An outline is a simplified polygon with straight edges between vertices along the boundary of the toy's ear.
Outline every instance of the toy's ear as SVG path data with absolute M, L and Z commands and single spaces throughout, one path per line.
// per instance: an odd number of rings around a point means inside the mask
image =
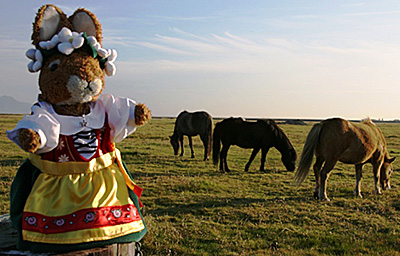
M 93 36 L 96 38 L 99 43 L 101 43 L 102 37 L 102 32 L 101 25 L 95 15 L 89 11 L 83 8 L 80 8 L 75 11 L 73 15 L 69 17 L 69 20 L 72 25 L 73 31 L 82 32 L 86 32 L 87 36 Z
M 39 9 L 34 22 L 33 27 L 32 42 L 38 49 L 40 41 L 45 41 L 49 40 L 56 34 L 60 31 L 62 27 L 70 27 L 68 19 L 64 13 L 57 7 L 49 4 L 43 6 Z

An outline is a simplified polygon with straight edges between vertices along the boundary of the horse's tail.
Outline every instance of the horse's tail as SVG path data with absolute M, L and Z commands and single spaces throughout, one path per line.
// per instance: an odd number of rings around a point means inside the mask
M 206 132 L 206 137 L 208 142 L 207 145 L 207 155 L 209 156 L 211 154 L 212 146 L 213 136 L 212 132 L 213 126 L 213 120 L 211 116 L 210 116 L 207 123 Z
M 320 133 L 322 129 L 322 125 L 323 124 L 319 123 L 313 126 L 306 139 L 306 140 L 300 159 L 298 168 L 294 176 L 294 184 L 299 185 L 304 181 L 308 174 L 312 163 L 315 148 L 319 140 Z
M 214 129 L 213 136 L 213 161 L 214 165 L 217 165 L 219 160 L 220 148 L 220 128 L 219 123 L 217 123 Z

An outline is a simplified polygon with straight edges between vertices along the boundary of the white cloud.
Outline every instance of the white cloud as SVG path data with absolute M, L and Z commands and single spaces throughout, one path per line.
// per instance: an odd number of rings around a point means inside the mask
M 190 37 L 201 40 L 202 41 L 208 42 L 210 41 L 206 38 L 201 36 L 196 35 L 192 33 L 187 32 L 175 27 L 171 27 L 173 28 L 168 28 L 172 31 L 179 34 L 184 36 L 186 37 Z
M 191 40 L 175 37 L 162 36 L 157 34 L 156 37 L 157 37 L 159 42 L 162 43 L 170 45 L 171 47 L 182 48 L 186 48 L 192 51 L 199 52 L 212 52 L 219 51 L 219 47 L 216 46 L 209 43 L 200 42 L 200 41 Z
M 209 20 L 214 18 L 216 17 L 210 16 L 191 16 L 186 17 L 172 16 L 152 15 L 149 15 L 151 16 L 147 16 L 151 19 L 155 19 L 173 21 L 200 21 Z
M 138 45 L 155 50 L 173 54 L 184 55 L 193 55 L 193 53 L 192 53 L 171 47 L 166 46 L 159 44 L 148 42 L 134 42 L 132 43 Z
M 400 14 L 400 10 L 396 10 L 398 11 L 390 11 L 372 12 L 365 12 L 353 13 L 343 14 L 343 16 L 376 16 L 396 15 L 398 15 Z

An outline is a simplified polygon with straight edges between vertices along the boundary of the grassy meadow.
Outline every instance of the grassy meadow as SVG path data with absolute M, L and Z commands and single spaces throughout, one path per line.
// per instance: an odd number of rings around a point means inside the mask
M 331 202 L 320 202 L 313 199 L 314 178 L 311 174 L 300 187 L 292 186 L 293 173 L 286 171 L 280 160 L 280 153 L 272 148 L 267 157 L 266 172 L 259 172 L 260 156 L 255 159 L 247 174 L 243 170 L 252 150 L 232 147 L 228 154 L 228 164 L 232 172 L 225 174 L 220 173 L 211 161 L 202 162 L 203 150 L 199 137 L 194 138 L 196 158 L 191 159 L 187 139 L 185 138 L 185 156 L 175 157 L 168 137 L 173 131 L 174 119 L 154 118 L 146 125 L 140 128 L 132 135 L 117 145 L 127 166 L 132 173 L 136 183 L 144 189 L 142 197 L 144 215 L 149 231 L 142 241 L 142 249 L 146 255 L 400 255 L 400 178 L 398 172 L 394 172 L 391 179 L 392 189 L 378 196 L 374 194 L 372 170 L 370 165 L 365 165 L 362 186 L 363 199 L 353 197 L 353 191 L 355 184 L 355 171 L 352 165 L 337 164 L 328 181 L 328 196 Z M 0 179 L 0 214 L 7 214 L 9 205 L 9 188 L 19 165 L 26 158 L 26 154 L 6 138 L 5 130 L 12 129 L 22 116 L 18 115 L 0 115 L 0 122 L 0 162 L 1 166 Z M 279 125 L 285 132 L 300 155 L 306 137 L 313 124 L 309 122 L 307 126 Z M 398 156 L 400 152 L 400 124 L 378 124 L 386 137 L 391 156 Z M 400 169 L 400 158 L 394 162 L 394 169 Z

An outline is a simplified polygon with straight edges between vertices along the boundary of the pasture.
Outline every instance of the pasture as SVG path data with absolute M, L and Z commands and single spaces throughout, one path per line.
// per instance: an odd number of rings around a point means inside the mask
M 338 163 L 330 175 L 327 187 L 331 202 L 321 202 L 313 199 L 314 179 L 312 171 L 300 187 L 292 186 L 293 173 L 286 170 L 280 159 L 281 155 L 276 149 L 271 149 L 267 156 L 266 172 L 259 172 L 260 154 L 256 157 L 248 173 L 243 171 L 251 153 L 251 149 L 243 149 L 233 146 L 228 152 L 228 162 L 231 172 L 223 175 L 211 161 L 203 162 L 203 146 L 198 136 L 193 138 L 196 157 L 192 160 L 186 137 L 184 157 L 174 156 L 168 137 L 172 134 L 175 119 L 155 118 L 146 125 L 140 128 L 132 135 L 117 145 L 127 166 L 132 173 L 136 183 L 144 189 L 142 197 L 144 215 L 149 231 L 142 241 L 145 255 L 362 255 L 400 255 L 400 179 L 398 171 L 394 172 L 391 179 L 392 189 L 379 196 L 374 194 L 372 167 L 365 165 L 361 191 L 364 198 L 360 199 L 353 196 L 355 181 L 355 166 Z M 0 179 L 0 214 L 7 214 L 9 205 L 9 188 L 19 165 L 26 158 L 26 154 L 6 138 L 5 130 L 12 129 L 21 117 L 20 115 L 0 115 L 0 162 L 1 166 Z M 294 146 L 299 156 L 308 133 L 312 126 L 311 122 L 306 126 L 280 125 Z M 386 138 L 391 156 L 400 156 L 400 124 L 389 124 L 378 124 Z M 394 169 L 400 169 L 400 158 L 393 163 Z

